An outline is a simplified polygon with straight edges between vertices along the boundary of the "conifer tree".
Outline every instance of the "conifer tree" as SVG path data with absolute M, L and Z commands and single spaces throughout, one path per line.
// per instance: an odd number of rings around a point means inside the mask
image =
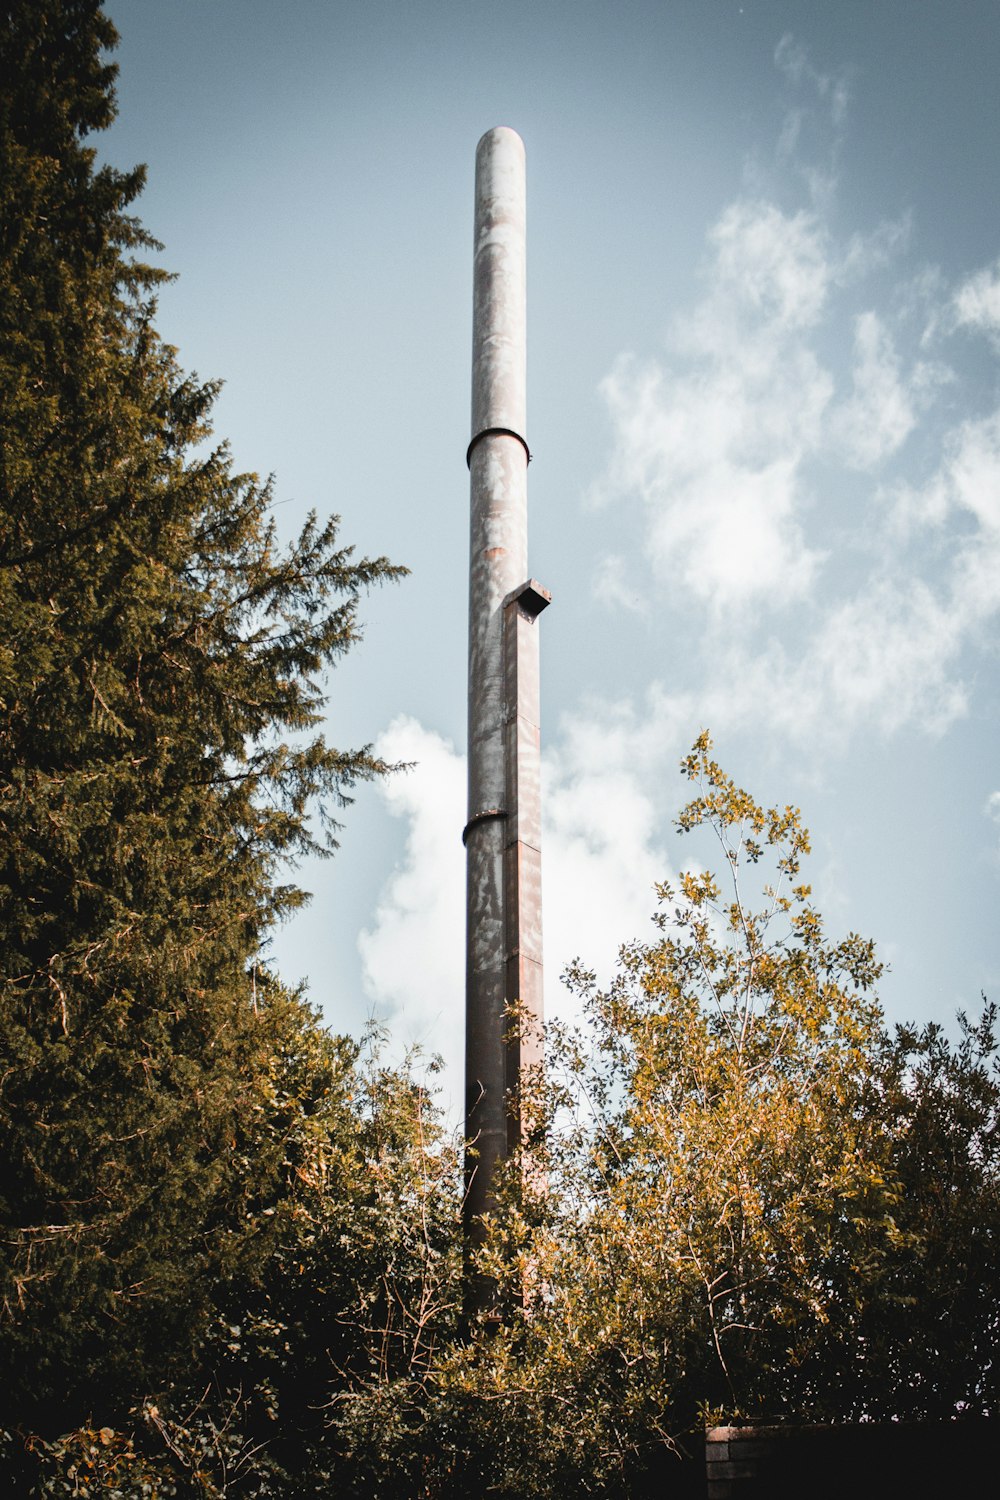
M 225 446 L 204 451 L 215 387 L 186 376 L 154 327 L 155 293 L 165 274 L 142 258 L 158 248 L 132 213 L 144 173 L 99 166 L 87 138 L 114 119 L 114 28 L 94 0 L 7 0 L 0 8 L 0 474 L 0 1155 L 5 1165 L 0 1188 L 0 1424 L 32 1422 L 64 1430 L 88 1414 L 96 1392 L 122 1402 L 183 1364 L 217 1282 L 264 1252 L 247 1225 L 282 1152 L 252 1132 L 270 1088 L 269 1028 L 281 1030 L 285 1053 L 296 1051 L 288 1001 L 273 984 L 254 987 L 255 963 L 268 928 L 303 897 L 280 877 L 289 856 L 336 843 L 331 810 L 348 801 L 354 785 L 387 769 L 368 749 L 338 750 L 320 733 L 323 671 L 357 640 L 359 593 L 400 573 L 383 558 L 357 560 L 338 540 L 335 523 L 310 519 L 292 546 L 281 546 L 270 515 L 271 485 L 234 472 Z

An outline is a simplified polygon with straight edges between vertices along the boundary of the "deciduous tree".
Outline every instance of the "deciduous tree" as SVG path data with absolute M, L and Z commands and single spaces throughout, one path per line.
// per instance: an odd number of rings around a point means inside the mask
M 547 1040 L 548 1082 L 532 1111 L 549 1122 L 525 1147 L 533 1163 L 513 1162 L 505 1205 L 495 1216 L 485 1270 L 511 1287 L 507 1327 L 487 1331 L 444 1361 L 428 1412 L 445 1433 L 468 1432 L 427 1493 L 457 1495 L 471 1479 L 504 1496 L 667 1493 L 698 1477 L 674 1458 L 694 1452 L 705 1420 L 825 1421 L 995 1414 L 1000 1271 L 1000 1099 L 992 1009 L 952 1047 L 939 1027 L 888 1032 L 874 993 L 882 968 L 868 939 L 830 939 L 801 872 L 810 841 L 796 808 L 763 808 L 721 770 L 704 735 L 682 765 L 696 792 L 677 820 L 681 834 L 713 835 L 723 873 L 697 867 L 660 888 L 656 939 L 625 946 L 610 988 L 577 967 L 567 976 L 584 1012 L 580 1029 L 551 1032 Z M 549 1182 L 547 1199 L 521 1192 L 542 1166 Z

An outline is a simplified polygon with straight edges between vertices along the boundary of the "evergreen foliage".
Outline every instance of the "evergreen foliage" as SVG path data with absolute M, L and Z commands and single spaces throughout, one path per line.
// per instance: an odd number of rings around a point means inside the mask
M 286 1175 L 287 1131 L 274 1104 L 274 1063 L 316 1043 L 309 1013 L 257 973 L 257 956 L 270 926 L 303 898 L 279 876 L 289 856 L 335 843 L 331 809 L 348 802 L 353 785 L 386 769 L 367 747 L 343 752 L 319 734 L 323 671 L 357 640 L 359 593 L 400 573 L 383 558 L 359 560 L 338 543 L 335 524 L 310 519 L 291 546 L 281 546 L 270 514 L 271 486 L 234 472 L 225 448 L 206 445 L 215 386 L 186 377 L 152 323 L 162 272 L 140 258 L 156 246 L 130 212 L 144 175 L 100 166 L 84 138 L 113 119 L 115 69 L 102 58 L 117 38 L 94 0 L 10 0 L 0 11 L 0 620 L 0 964 L 0 1138 L 3 1257 L 0 1337 L 0 1422 L 62 1431 L 90 1415 L 97 1391 L 111 1414 L 184 1369 L 215 1308 L 217 1286 L 252 1276 L 267 1256 L 255 1219 Z M 315 806 L 326 823 L 316 834 L 308 818 Z

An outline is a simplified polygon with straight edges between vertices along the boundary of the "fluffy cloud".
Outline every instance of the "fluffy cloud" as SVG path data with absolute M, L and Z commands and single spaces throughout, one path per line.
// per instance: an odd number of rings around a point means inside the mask
M 898 450 L 915 426 L 914 385 L 920 382 L 920 374 L 916 373 L 910 387 L 901 378 L 901 364 L 888 330 L 874 311 L 867 311 L 857 318 L 855 326 L 855 358 L 852 393 L 832 415 L 831 434 L 834 443 L 840 446 L 848 463 L 861 470 L 872 470 Z
M 906 539 L 923 531 L 934 533 L 937 570 L 948 597 L 948 612 L 961 631 L 970 632 L 1000 608 L 1000 408 L 982 418 L 965 420 L 946 432 L 939 466 L 923 484 L 901 484 L 889 494 L 894 534 Z
M 885 734 L 917 721 L 929 732 L 940 733 L 966 711 L 966 696 L 961 684 L 952 681 L 950 674 L 961 640 L 961 625 L 928 586 L 916 579 L 903 587 L 886 579 L 831 610 L 783 685 L 783 710 L 790 729 L 813 739 L 822 736 L 841 745 L 858 727 L 873 724 Z
M 1000 536 L 1000 408 L 985 419 L 965 421 L 950 433 L 946 445 L 946 456 L 941 473 L 934 478 L 933 485 L 943 490 L 957 510 L 970 514 L 976 521 L 980 538 L 994 546 Z
M 881 265 L 905 243 L 905 229 L 885 225 L 838 248 L 816 211 L 784 212 L 771 202 L 740 199 L 725 210 L 710 232 L 703 298 L 671 326 L 666 358 L 642 361 L 623 355 L 601 385 L 617 434 L 614 453 L 596 497 L 608 504 L 640 499 L 647 519 L 648 553 L 658 580 L 694 597 L 716 620 L 734 612 L 782 609 L 811 596 L 823 569 L 826 547 L 808 535 L 816 495 L 812 471 L 818 462 L 841 462 L 858 471 L 875 471 L 900 450 L 916 424 L 918 410 L 933 382 L 933 366 L 921 358 L 905 369 L 888 326 L 872 309 L 856 315 L 850 390 L 837 400 L 837 382 L 817 348 L 833 295 Z M 599 568 L 598 598 L 619 604 L 621 565 L 616 558 Z
M 858 729 L 871 726 L 890 734 L 910 725 L 938 735 L 968 711 L 968 689 L 962 673 L 963 656 L 1000 613 L 1000 409 L 983 418 L 963 422 L 945 432 L 939 464 L 921 486 L 903 486 L 895 491 L 883 549 L 876 549 L 860 586 L 848 597 L 832 602 L 821 612 L 815 630 L 795 647 L 774 645 L 722 664 L 731 684 L 719 707 L 747 720 L 758 695 L 768 690 L 769 709 L 794 736 L 841 745 Z M 929 535 L 931 547 L 907 546 Z
M 900 295 L 845 317 L 841 308 L 908 246 L 905 222 L 836 244 L 819 209 L 789 213 L 757 196 L 730 204 L 709 234 L 703 294 L 695 307 L 675 320 L 659 358 L 620 357 L 601 386 L 615 433 L 614 450 L 597 497 L 608 505 L 641 504 L 645 525 L 645 555 L 665 608 L 683 608 L 686 638 L 701 645 L 685 662 L 700 721 L 749 728 L 760 716 L 802 742 L 843 745 L 863 725 L 891 734 L 910 724 L 938 734 L 967 711 L 966 656 L 1000 607 L 1000 410 L 950 425 L 934 402 L 956 375 L 933 350 L 958 325 L 1000 333 L 1000 263 L 975 274 L 953 293 L 936 277 L 922 276 L 916 304 L 912 279 L 901 278 Z M 617 556 L 598 566 L 598 598 L 619 606 L 624 565 Z M 806 64 L 786 48 L 781 65 L 799 76 Z M 852 347 L 840 350 L 839 329 L 853 328 Z M 641 593 L 640 562 L 630 572 L 633 591 Z
M 624 707 L 595 706 L 564 722 L 543 767 L 545 823 L 543 845 L 545 1000 L 546 1014 L 568 1018 L 573 1008 L 559 976 L 576 957 L 608 980 L 621 943 L 646 934 L 656 903 L 654 885 L 671 874 L 663 847 L 656 838 L 657 813 L 651 792 L 653 768 L 678 741 L 670 727 L 682 707 L 653 698 L 641 716 Z M 445 1063 L 445 1099 L 454 1111 L 461 1089 L 464 1013 L 464 856 L 459 835 L 465 818 L 465 760 L 448 741 L 411 718 L 399 718 L 378 741 L 377 752 L 389 759 L 414 762 L 412 770 L 379 785 L 389 812 L 407 823 L 403 856 L 382 889 L 372 923 L 358 938 L 366 994 L 400 1045 L 419 1044 L 425 1052 L 440 1053 Z
M 655 884 L 670 878 L 670 865 L 659 827 L 664 763 L 675 762 L 687 731 L 688 702 L 652 693 L 638 712 L 629 704 L 588 703 L 561 721 L 555 741 L 543 759 L 543 884 L 545 917 L 546 1005 L 551 1014 L 560 1014 L 566 1002 L 557 977 L 577 957 L 603 981 L 610 979 L 621 944 L 648 935 L 650 918 L 656 906 Z
M 829 290 L 830 264 L 817 221 L 807 213 L 787 217 L 771 204 L 737 204 L 727 211 L 713 230 L 707 294 L 690 315 L 676 323 L 671 339 L 674 364 L 621 358 L 601 386 L 615 425 L 617 447 L 598 498 L 615 502 L 638 494 L 646 509 L 650 558 L 659 577 L 691 593 L 717 614 L 759 603 L 786 604 L 807 595 L 823 555 L 806 544 L 799 514 L 809 501 L 802 473 L 802 458 L 817 447 L 833 383 L 800 336 L 818 320 Z
M 460 836 L 465 814 L 465 760 L 448 741 L 411 718 L 401 717 L 378 739 L 377 752 L 392 762 L 413 762 L 412 769 L 379 783 L 379 791 L 391 815 L 406 822 L 406 837 L 402 859 L 384 885 L 371 926 L 358 937 L 365 991 L 380 1013 L 391 1020 L 394 1040 L 406 1047 L 417 1045 L 427 1054 L 441 1053 L 451 1077 L 460 1077 L 463 1041 L 464 973 L 462 934 L 464 927 L 464 859 Z
M 1000 259 L 995 264 L 980 271 L 963 283 L 954 296 L 953 307 L 956 324 L 992 335 L 995 339 L 1000 337 Z
M 750 421 L 756 404 L 746 381 L 692 383 L 672 377 L 660 368 L 622 359 L 602 385 L 619 437 L 610 483 L 615 492 L 639 494 L 647 511 L 649 557 L 660 580 L 691 593 L 719 613 L 763 598 L 787 603 L 806 594 L 820 558 L 806 546 L 796 515 L 799 479 L 795 435 L 775 444 L 775 455 L 765 460 L 761 454 L 762 434 Z M 770 396 L 759 403 L 761 423 L 788 424 L 788 411 L 773 384 Z M 827 392 L 804 371 L 802 386 L 810 405 L 824 403 Z M 810 410 L 800 408 L 800 420 L 810 420 Z

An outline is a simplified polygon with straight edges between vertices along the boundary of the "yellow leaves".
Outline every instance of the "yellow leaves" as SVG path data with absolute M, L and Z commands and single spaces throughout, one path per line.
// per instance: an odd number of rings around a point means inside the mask
M 721 895 L 720 889 L 715 879 L 709 872 L 702 873 L 682 872 L 680 879 L 681 892 L 692 907 L 701 907 L 707 904 L 718 902 Z
M 831 945 L 797 870 L 810 845 L 797 808 L 762 808 L 717 767 L 705 733 L 682 765 L 698 792 L 679 817 L 681 829 L 712 831 L 722 852 L 718 875 L 698 867 L 659 887 L 658 939 L 628 946 L 611 988 L 600 992 L 591 976 L 571 984 L 583 1000 L 591 1031 L 555 1038 L 548 1055 L 565 1082 L 546 1145 L 558 1190 L 546 1228 L 516 1252 L 537 1266 L 538 1296 L 526 1328 L 490 1348 L 512 1360 L 503 1373 L 522 1388 L 533 1379 L 565 1395 L 575 1412 L 594 1412 L 595 1390 L 608 1393 L 601 1441 L 611 1450 L 629 1400 L 645 1421 L 669 1425 L 669 1409 L 686 1400 L 689 1411 L 726 1389 L 729 1413 L 760 1407 L 761 1391 L 779 1401 L 790 1370 L 810 1372 L 819 1344 L 836 1344 L 849 1318 L 852 1289 L 890 1237 L 896 1190 L 878 1131 L 868 1126 L 863 1088 L 877 1066 L 882 1034 L 877 1010 L 858 991 L 877 971 L 872 948 L 856 937 Z
M 814 908 L 805 907 L 791 917 L 791 926 L 798 938 L 808 946 L 817 943 L 822 933 L 822 920 Z

